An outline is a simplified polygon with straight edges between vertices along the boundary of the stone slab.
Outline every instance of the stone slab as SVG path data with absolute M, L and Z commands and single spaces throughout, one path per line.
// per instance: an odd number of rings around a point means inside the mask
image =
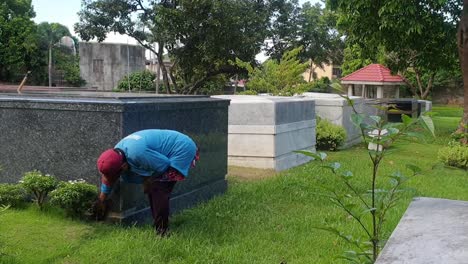
M 375 264 L 464 264 L 468 263 L 468 201 L 463 201 L 421 197 L 413 200 L 391 236 L 377 260 Z
M 314 108 L 311 104 L 305 103 L 299 98 L 275 96 L 263 96 L 241 95 L 217 95 L 212 98 L 228 99 L 231 100 L 231 104 L 229 108 L 229 125 L 278 125 L 298 122 L 302 121 L 315 119 L 315 113 Z
M 426 100 L 418 100 L 418 103 L 422 104 L 423 107 L 422 107 L 421 111 L 422 113 L 427 112 L 432 110 L 432 101 Z

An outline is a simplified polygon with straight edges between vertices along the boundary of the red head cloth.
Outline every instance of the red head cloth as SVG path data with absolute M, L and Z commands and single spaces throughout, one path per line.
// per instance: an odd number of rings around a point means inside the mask
M 123 157 L 120 153 L 113 149 L 108 149 L 101 154 L 97 161 L 97 165 L 99 172 L 103 174 L 103 183 L 110 186 L 119 178 L 121 170 L 121 165 L 122 167 L 124 161 Z

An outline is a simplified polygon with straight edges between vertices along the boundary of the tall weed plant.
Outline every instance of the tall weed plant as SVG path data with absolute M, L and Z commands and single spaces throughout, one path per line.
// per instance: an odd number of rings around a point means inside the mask
M 345 233 L 332 226 L 317 227 L 335 234 L 351 245 L 354 250 L 347 251 L 339 257 L 354 263 L 374 263 L 384 245 L 383 229 L 388 213 L 398 202 L 405 190 L 404 185 L 411 177 L 421 173 L 421 169 L 412 164 L 406 164 L 407 172 L 397 171 L 388 176 L 389 187 L 377 186 L 377 178 L 381 176 L 379 172 L 380 165 L 389 152 L 389 147 L 402 137 L 419 138 L 420 134 L 413 132 L 410 128 L 419 123 L 434 136 L 434 126 L 431 118 L 427 116 L 421 116 L 415 120 L 406 115 L 402 115 L 402 123 L 388 123 L 379 116 L 367 116 L 357 111 L 353 102 L 349 97 L 343 96 L 353 109 L 352 120 L 353 124 L 360 129 L 362 138 L 367 144 L 372 143 L 376 146 L 375 150 L 368 150 L 368 156 L 372 163 L 370 186 L 365 189 L 361 189 L 353 181 L 354 172 L 344 169 L 339 162 L 326 163 L 326 153 L 321 152 L 315 153 L 308 151 L 296 151 L 321 162 L 322 167 L 329 169 L 345 186 L 345 191 L 341 192 L 333 188 L 328 188 L 324 196 L 328 197 L 330 201 L 345 212 L 355 223 L 362 232 L 362 236 L 356 237 Z M 341 86 L 335 82 L 331 87 L 341 90 Z M 369 136 L 368 132 L 372 132 L 373 136 Z

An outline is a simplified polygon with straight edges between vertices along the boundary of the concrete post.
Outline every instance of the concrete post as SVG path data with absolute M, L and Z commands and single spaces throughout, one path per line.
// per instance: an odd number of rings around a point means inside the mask
M 383 98 L 383 91 L 382 86 L 377 86 L 377 94 L 376 96 L 379 100 L 379 98 Z

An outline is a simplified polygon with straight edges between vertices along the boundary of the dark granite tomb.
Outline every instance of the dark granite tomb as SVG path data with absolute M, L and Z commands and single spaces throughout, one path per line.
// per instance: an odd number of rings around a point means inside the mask
M 386 105 L 389 107 L 387 111 L 387 118 L 388 122 L 402 122 L 401 115 L 405 114 L 413 118 L 418 118 L 418 102 L 416 99 L 408 98 L 399 98 L 397 99 L 379 99 L 381 103 Z
M 193 205 L 225 191 L 226 185 L 225 176 L 227 172 L 227 146 L 228 110 L 229 100 L 215 99 L 204 96 L 157 96 L 145 94 L 102 93 L 80 92 L 70 92 L 66 94 L 55 93 L 33 94 L 0 94 L 0 165 L 3 169 L 0 173 L 0 182 L 17 182 L 25 172 L 36 169 L 53 175 L 62 180 L 70 180 L 83 179 L 94 184 L 99 185 L 99 175 L 96 168 L 96 160 L 102 151 L 113 146 L 122 138 L 135 131 L 152 128 L 177 130 L 191 136 L 200 147 L 200 160 L 197 167 L 191 170 L 189 178 L 176 186 L 171 203 L 173 212 Z M 136 220 L 142 220 L 151 215 L 140 184 L 121 183 L 114 190 L 114 208 L 110 218 L 120 222 L 130 223 Z

